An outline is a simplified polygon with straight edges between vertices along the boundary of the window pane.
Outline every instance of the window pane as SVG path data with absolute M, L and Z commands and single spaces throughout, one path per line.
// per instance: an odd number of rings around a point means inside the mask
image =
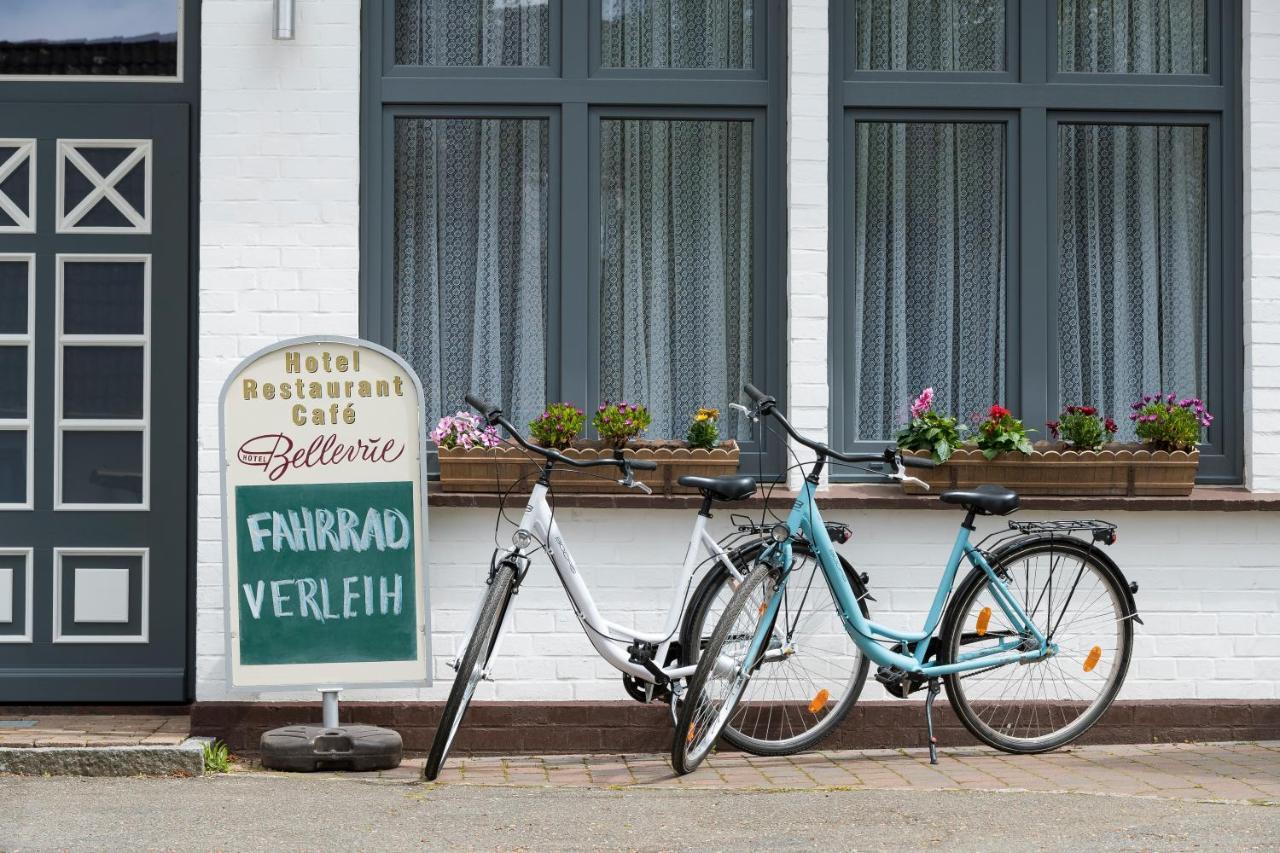
M 1121 425 L 1120 440 L 1134 439 L 1128 406 L 1144 393 L 1172 392 L 1182 396 L 1206 397 L 1207 305 L 1206 128 L 1064 124 L 1059 127 L 1058 195 L 1060 254 L 1058 320 L 1061 403 L 1095 405 Z
M 753 0 L 598 0 L 601 4 L 601 63 L 603 67 L 709 69 L 747 69 L 753 66 Z
M 143 413 L 145 352 L 142 347 L 97 346 L 66 346 L 63 351 L 63 418 L 123 419 L 142 419 Z
M 545 66 L 549 64 L 549 0 L 395 0 L 395 60 L 398 65 L 421 66 Z
M 24 503 L 26 499 L 27 432 L 19 430 L 2 430 L 0 434 L 0 503 Z
M 860 440 L 888 440 L 907 419 L 909 399 L 925 387 L 935 388 L 937 409 L 965 418 L 1003 399 L 1006 331 L 1006 285 L 1005 132 L 1002 123 L 911 123 L 859 122 L 855 130 L 853 329 L 854 368 L 848 391 L 855 410 L 854 436 Z
M 1005 70 L 1005 0 L 857 0 L 854 6 L 856 67 L 860 70 L 989 72 Z
M 29 262 L 25 260 L 0 260 L 0 334 L 27 334 L 28 318 Z
M 395 347 L 423 378 L 430 421 L 465 407 L 462 396 L 470 392 L 501 403 L 516 424 L 526 424 L 546 406 L 546 310 L 548 263 L 548 123 L 541 119 L 436 119 L 400 118 L 395 128 Z
M 1207 72 L 1207 24 L 1205 0 L 1058 0 L 1058 66 L 1060 71 L 1151 74 L 1155 73 L 1200 74 Z
M 0 17 L 0 75 L 176 76 L 177 70 L 179 19 L 179 0 L 131 0 L 127 3 L 96 0 L 5 0 L 3 13 Z
M 143 482 L 142 471 L 144 434 L 140 432 L 66 431 L 62 433 L 62 499 L 64 503 L 105 503 L 136 504 L 142 502 Z
M 648 437 L 682 439 L 697 408 L 709 406 L 721 409 L 724 437 L 749 438 L 749 425 L 730 414 L 726 404 L 739 398 L 743 383 L 751 380 L 753 249 L 751 122 L 742 121 L 607 120 L 601 126 L 600 393 L 604 399 L 637 401 L 648 406 L 654 418 Z
M 142 334 L 144 330 L 145 265 L 137 261 L 67 261 L 63 268 L 63 331 L 67 334 Z
M 0 346 L 0 419 L 19 419 L 27 417 L 28 375 L 28 351 L 25 345 L 17 346 Z

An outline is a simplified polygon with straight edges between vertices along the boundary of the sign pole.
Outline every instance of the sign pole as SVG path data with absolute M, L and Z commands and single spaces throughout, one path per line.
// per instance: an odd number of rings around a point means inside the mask
M 327 729 L 335 729 L 339 727 L 339 694 L 343 688 L 322 688 L 318 690 L 322 696 L 322 725 Z

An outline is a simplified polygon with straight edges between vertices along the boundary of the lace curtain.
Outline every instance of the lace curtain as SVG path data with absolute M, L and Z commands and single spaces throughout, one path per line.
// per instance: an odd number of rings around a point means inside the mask
M 907 403 L 924 387 L 936 388 L 936 409 L 965 417 L 1003 399 L 1006 350 L 1005 135 L 1002 123 L 917 123 L 859 122 L 855 127 L 853 329 L 855 360 L 852 399 L 856 400 L 854 435 L 863 441 L 890 438 L 907 419 Z
M 999 71 L 1005 68 L 1005 0 L 855 0 L 854 13 L 856 67 L 861 70 L 923 71 Z
M 1128 405 L 1145 392 L 1175 392 L 1182 396 L 1205 396 L 1207 363 L 1207 317 L 1206 130 L 1202 127 L 1063 124 L 1059 127 L 1058 228 L 1060 247 L 1058 325 L 1061 397 L 1064 404 L 1085 403 L 1117 416 L 1122 441 L 1133 439 Z
M 417 66 L 544 66 L 549 64 L 549 0 L 395 0 L 395 64 Z
M 604 120 L 601 127 L 601 188 L 600 385 L 602 398 L 645 402 L 654 416 L 649 436 L 683 438 L 693 413 L 702 405 L 721 408 L 723 437 L 749 438 L 749 425 L 729 412 L 726 404 L 739 399 L 743 383 L 751 379 L 753 298 L 752 157 L 750 121 Z
M 595 0 L 601 4 L 601 62 L 604 67 L 642 68 L 668 68 L 745 69 L 753 66 L 753 0 Z
M 1077 72 L 1202 74 L 1207 71 L 1206 0 L 1058 0 L 1058 66 L 1060 70 Z
M 548 131 L 545 119 L 467 119 L 399 118 L 395 125 L 395 348 L 419 373 L 426 393 L 429 422 L 465 407 L 463 395 L 470 392 L 502 404 L 515 424 L 525 424 L 543 410 L 546 402 L 546 302 L 548 263 Z

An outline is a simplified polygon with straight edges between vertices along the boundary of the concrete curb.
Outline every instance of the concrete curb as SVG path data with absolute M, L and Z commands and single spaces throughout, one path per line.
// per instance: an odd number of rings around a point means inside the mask
M 28 776 L 78 776 L 101 777 L 144 776 L 202 776 L 204 771 L 203 748 L 208 738 L 189 738 L 179 745 L 172 746 L 52 747 L 18 748 L 0 748 L 0 773 Z

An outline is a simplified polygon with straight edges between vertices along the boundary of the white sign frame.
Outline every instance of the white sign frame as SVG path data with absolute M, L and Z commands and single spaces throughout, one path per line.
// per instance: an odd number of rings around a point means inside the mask
M 234 695 L 255 694 L 263 691 L 355 687 L 431 687 L 432 681 L 430 598 L 427 555 L 428 521 L 427 436 L 425 398 L 419 375 L 396 353 L 380 345 L 363 339 L 337 335 L 309 335 L 282 340 L 262 348 L 243 359 L 227 377 L 219 394 L 219 466 L 223 564 L 225 673 L 227 693 Z M 228 488 L 229 463 L 225 417 L 227 397 L 250 366 L 268 356 L 292 348 L 317 344 L 373 351 L 393 362 L 411 380 L 417 405 L 418 466 L 415 499 L 420 502 L 415 558 L 417 621 L 417 656 L 412 661 L 296 664 L 248 665 L 262 677 L 251 681 L 237 680 L 247 667 L 240 665 L 235 635 L 238 613 L 238 593 L 234 588 L 232 574 L 235 522 L 230 512 L 233 505 Z M 386 678 L 387 670 L 396 671 Z

